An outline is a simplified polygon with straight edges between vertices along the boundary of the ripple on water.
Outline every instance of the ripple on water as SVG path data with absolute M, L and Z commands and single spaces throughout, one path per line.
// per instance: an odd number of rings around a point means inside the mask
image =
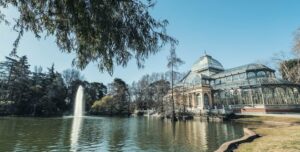
M 232 139 L 241 137 L 243 134 L 243 126 L 232 123 L 210 123 L 197 121 L 179 122 L 174 125 L 167 121 L 162 121 L 157 119 L 139 118 L 121 118 L 99 117 L 82 117 L 81 127 L 74 132 L 79 138 L 73 143 L 74 151 L 150 151 L 158 152 L 173 151 L 201 151 L 208 152 L 213 151 L 224 142 Z M 72 150 L 72 134 L 73 117 L 65 117 L 61 118 L 46 119 L 22 118 L 10 118 L 0 119 L 0 151 L 68 151 Z

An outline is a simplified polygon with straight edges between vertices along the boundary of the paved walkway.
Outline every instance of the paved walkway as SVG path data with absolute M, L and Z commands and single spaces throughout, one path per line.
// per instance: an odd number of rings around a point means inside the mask
M 235 114 L 238 115 L 245 115 L 260 116 L 267 116 L 282 117 L 289 117 L 296 118 L 300 118 L 300 113 L 296 113 L 282 114 L 267 114 L 255 113 L 247 114 L 243 113 L 245 114 Z

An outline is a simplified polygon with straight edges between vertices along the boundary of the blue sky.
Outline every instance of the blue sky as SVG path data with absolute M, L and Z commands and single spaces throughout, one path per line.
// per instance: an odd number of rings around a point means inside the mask
M 260 62 L 268 64 L 270 59 L 276 53 L 282 51 L 288 53 L 293 46 L 293 41 L 294 33 L 300 26 L 300 1 L 298 0 L 204 0 L 157 0 L 156 7 L 150 12 L 158 19 L 167 19 L 170 23 L 168 27 L 168 33 L 180 41 L 177 49 L 177 53 L 186 63 L 178 69 L 183 72 L 189 70 L 194 62 L 202 55 L 204 54 L 204 50 L 222 63 L 225 68 L 231 68 L 237 66 L 254 62 Z M 61 53 L 57 47 L 53 38 L 37 40 L 31 33 L 26 33 L 22 40 L 18 51 L 20 55 L 27 55 L 32 68 L 36 65 L 41 65 L 45 69 L 54 63 L 59 72 L 71 67 L 71 62 L 75 54 L 69 54 Z M 94 81 L 103 82 L 106 84 L 112 81 L 114 77 L 122 78 L 130 84 L 132 81 L 137 80 L 144 74 L 155 72 L 163 72 L 167 70 L 166 66 L 167 62 L 166 60 L 169 50 L 165 48 L 155 55 L 149 57 L 145 64 L 145 69 L 138 69 L 133 59 L 126 68 L 119 67 L 115 67 L 115 72 L 112 78 L 106 73 L 99 72 L 95 64 L 90 64 L 86 69 L 82 71 L 88 81 Z M 17 34 L 9 27 L 0 23 L 0 61 L 4 59 L 9 53 L 12 48 L 12 44 Z M 15 12 L 13 9 L 5 10 L 7 17 L 14 16 Z

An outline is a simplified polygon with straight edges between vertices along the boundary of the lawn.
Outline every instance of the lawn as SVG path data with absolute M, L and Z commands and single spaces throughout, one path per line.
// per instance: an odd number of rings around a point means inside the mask
M 238 119 L 238 121 L 248 121 L 249 128 L 259 134 L 261 137 L 256 139 L 250 143 L 241 144 L 236 151 L 239 152 L 300 152 L 300 124 L 297 124 L 300 122 L 300 118 L 275 117 L 263 116 L 264 117 L 259 116 L 255 116 L 247 117 L 249 116 L 242 118 Z M 268 122 L 266 124 L 263 122 Z

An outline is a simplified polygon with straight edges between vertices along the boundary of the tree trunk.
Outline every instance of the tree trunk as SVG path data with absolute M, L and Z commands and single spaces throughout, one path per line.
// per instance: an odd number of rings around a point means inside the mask
M 173 93 L 174 95 L 173 91 L 174 92 L 173 88 L 174 90 L 173 85 L 174 87 L 174 79 L 173 68 L 173 64 L 172 64 L 171 79 L 172 79 L 171 82 L 172 96 L 171 98 L 172 102 L 172 112 L 171 121 L 174 122 L 176 121 L 175 112 L 175 108 L 174 97 Z

